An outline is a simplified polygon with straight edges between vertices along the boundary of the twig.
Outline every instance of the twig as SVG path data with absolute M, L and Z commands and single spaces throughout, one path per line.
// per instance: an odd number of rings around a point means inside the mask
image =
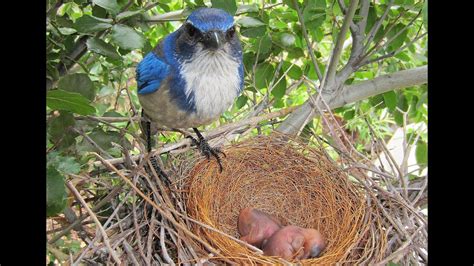
M 336 69 L 340 58 L 344 41 L 347 31 L 354 16 L 356 11 L 359 0 L 351 0 L 350 6 L 348 11 L 346 15 L 341 29 L 338 35 L 336 43 L 333 50 L 325 76 L 321 84 L 321 85 L 325 91 L 327 86 L 328 87 L 332 86 L 335 78 L 336 73 Z
M 60 262 L 62 261 L 66 261 L 68 258 L 67 254 L 63 253 L 63 252 L 56 248 L 52 245 L 48 243 L 47 244 L 47 250 L 53 254 Z
M 401 47 L 395 51 L 391 52 L 381 56 L 374 59 L 369 60 L 369 58 L 368 58 L 364 61 L 360 63 L 360 67 L 361 66 L 369 64 L 388 58 L 392 57 L 400 53 L 406 49 L 408 47 L 420 39 L 427 35 L 427 32 L 424 32 L 424 33 L 417 37 L 412 40 Z
M 420 226 L 401 246 L 394 252 L 383 260 L 377 263 L 377 265 L 384 265 L 393 260 L 397 260 L 398 261 L 397 257 L 399 257 L 406 248 L 408 248 L 413 240 L 413 238 L 417 235 L 420 230 L 424 228 L 423 226 Z M 395 261 L 394 261 L 395 263 L 397 262 Z
M 173 261 L 170 257 L 167 251 L 167 249 L 165 243 L 165 227 L 162 225 L 160 227 L 160 243 L 162 252 L 162 256 L 163 258 L 168 264 L 175 265 Z M 163 217 L 162 219 L 162 223 L 164 222 Z
M 301 25 L 303 35 L 305 39 L 306 44 L 314 67 L 319 80 L 322 81 L 323 77 L 321 73 L 314 54 L 311 43 L 310 39 L 309 39 L 305 25 L 302 14 L 297 1 L 293 0 L 293 5 L 297 12 L 299 21 Z
M 83 214 L 73 223 L 66 228 L 64 230 L 53 237 L 48 241 L 49 244 L 53 244 L 63 236 L 65 235 L 72 229 L 88 217 L 88 215 L 84 214 Z M 92 208 L 92 211 L 95 212 L 99 210 L 100 208 L 106 204 L 121 191 L 122 187 L 123 186 L 117 186 L 105 197 Z
M 259 116 L 241 120 L 233 123 L 227 124 L 215 129 L 208 133 L 203 134 L 208 140 L 213 139 L 224 133 L 234 130 L 238 129 L 245 126 L 254 125 L 264 120 L 268 120 L 286 115 L 290 113 L 299 106 L 292 106 L 275 112 L 263 114 Z M 190 139 L 184 139 L 175 143 L 165 144 L 162 148 L 158 149 L 152 151 L 152 154 L 160 154 L 165 153 L 183 146 L 192 144 Z M 116 158 L 107 160 L 107 162 L 113 165 L 120 164 L 124 162 L 124 158 Z M 92 164 L 97 167 L 103 166 L 103 163 L 101 161 L 97 161 Z M 131 157 L 134 162 L 143 156 L 139 154 Z
M 185 227 L 181 224 L 176 221 L 172 216 L 163 210 L 163 208 L 158 205 L 150 199 L 126 177 L 114 166 L 108 162 L 97 153 L 93 153 L 102 163 L 112 170 L 118 175 L 130 186 L 146 201 L 156 209 L 159 211 L 162 216 L 163 216 L 169 221 L 176 227 L 181 230 L 187 235 L 194 239 L 204 246 L 207 250 L 215 254 L 219 254 L 219 251 L 215 249 L 207 243 L 190 231 Z M 225 261 L 230 262 L 229 260 L 225 259 Z
M 102 154 L 106 157 L 110 159 L 111 158 L 113 158 L 109 153 L 104 150 L 93 140 L 86 134 L 81 130 L 75 128 L 71 128 L 73 131 L 79 134 L 95 148 Z
M 125 239 L 122 244 L 125 250 L 129 257 L 132 261 L 135 266 L 139 266 L 140 265 L 133 252 L 132 248 L 128 242 Z
M 121 264 L 121 261 L 115 251 L 111 248 L 109 240 L 107 235 L 102 225 L 94 213 L 89 207 L 80 194 L 73 185 L 70 181 L 65 182 L 65 183 L 69 190 L 73 193 L 76 198 L 83 206 L 95 222 L 98 228 L 102 235 L 105 244 L 116 263 Z
M 366 44 L 363 50 L 363 52 L 367 51 L 368 47 L 369 49 L 370 44 L 375 36 L 380 27 L 388 14 L 389 11 L 394 2 L 394 0 L 389 0 L 391 1 L 387 4 L 387 8 L 386 9 L 380 18 L 372 28 L 368 35 L 366 37 Z

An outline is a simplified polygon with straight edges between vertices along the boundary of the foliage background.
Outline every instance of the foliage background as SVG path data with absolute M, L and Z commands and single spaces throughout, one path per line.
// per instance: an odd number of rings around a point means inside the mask
M 303 104 L 316 90 L 305 81 L 309 80 L 320 83 L 309 54 L 296 9 L 291 0 L 254 1 L 196 0 L 147 2 L 138 0 L 71 0 L 59 1 L 47 0 L 47 131 L 46 149 L 47 155 L 48 215 L 52 224 L 64 218 L 72 207 L 63 181 L 81 176 L 93 176 L 95 158 L 90 152 L 97 152 L 109 159 L 123 156 L 124 149 L 133 154 L 139 153 L 138 144 L 140 130 L 135 118 L 139 116 L 140 106 L 136 93 L 135 66 L 163 37 L 177 29 L 192 10 L 204 5 L 222 8 L 235 15 L 243 46 L 245 69 L 245 90 L 232 107 L 207 129 L 253 116 Z M 409 124 L 427 125 L 427 84 L 387 92 L 356 102 L 349 103 L 332 111 L 358 151 L 374 160 L 378 157 L 373 148 L 374 134 L 388 142 L 397 128 L 403 128 L 406 145 L 416 150 L 417 169 L 407 174 L 411 181 L 423 177 L 427 159 L 427 136 L 425 127 L 408 128 Z M 390 1 L 370 1 L 365 32 L 369 33 L 389 5 L 391 9 L 368 47 L 374 47 L 370 60 L 344 81 L 344 85 L 356 84 L 386 74 L 427 65 L 427 1 L 404 0 Z M 316 0 L 297 1 L 320 70 L 323 76 L 345 18 L 340 5 L 350 6 L 349 1 Z M 49 261 L 61 260 L 61 254 L 74 254 L 80 250 L 80 241 L 69 235 L 48 246 Z M 317 116 L 307 124 L 301 133 L 310 141 L 320 135 L 330 144 L 337 142 Z M 338 70 L 351 59 L 351 35 L 348 31 L 345 37 Z M 261 123 L 251 134 L 269 134 L 283 119 L 273 119 Z M 173 132 L 167 132 L 159 136 L 159 143 L 178 141 L 183 135 Z M 100 196 L 101 191 L 94 191 L 94 184 L 83 184 L 83 188 L 91 190 L 93 196 Z M 111 178 L 98 181 L 113 185 L 119 181 Z M 353 20 L 354 24 L 364 18 L 358 15 L 359 8 Z M 121 122 L 109 123 L 114 117 Z

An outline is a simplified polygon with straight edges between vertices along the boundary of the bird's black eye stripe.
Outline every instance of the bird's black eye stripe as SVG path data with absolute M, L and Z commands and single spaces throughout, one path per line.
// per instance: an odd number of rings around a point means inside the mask
M 232 26 L 231 28 L 227 30 L 227 36 L 228 38 L 232 38 L 234 36 L 235 32 L 235 26 Z
M 197 30 L 194 26 L 188 23 L 187 25 L 186 23 L 186 31 L 190 37 L 192 37 L 196 34 Z

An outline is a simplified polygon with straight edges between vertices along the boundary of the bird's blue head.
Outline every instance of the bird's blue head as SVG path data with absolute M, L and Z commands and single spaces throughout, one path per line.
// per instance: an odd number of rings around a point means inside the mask
M 195 53 L 195 49 L 217 51 L 215 50 L 223 49 L 228 52 L 233 53 L 241 50 L 240 42 L 236 33 L 233 17 L 228 13 L 220 9 L 212 8 L 199 8 L 191 13 L 185 22 L 178 31 L 178 34 L 176 42 L 178 46 L 178 53 L 182 52 L 185 53 L 191 50 Z

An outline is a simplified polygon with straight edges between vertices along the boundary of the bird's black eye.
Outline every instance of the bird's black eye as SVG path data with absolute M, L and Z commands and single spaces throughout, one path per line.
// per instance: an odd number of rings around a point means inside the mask
M 197 29 L 195 27 L 190 24 L 187 24 L 186 27 L 186 31 L 190 37 L 194 37 L 195 33 L 196 35 Z
M 227 34 L 226 34 L 229 39 L 234 37 L 235 33 L 235 26 L 231 27 L 227 32 Z

